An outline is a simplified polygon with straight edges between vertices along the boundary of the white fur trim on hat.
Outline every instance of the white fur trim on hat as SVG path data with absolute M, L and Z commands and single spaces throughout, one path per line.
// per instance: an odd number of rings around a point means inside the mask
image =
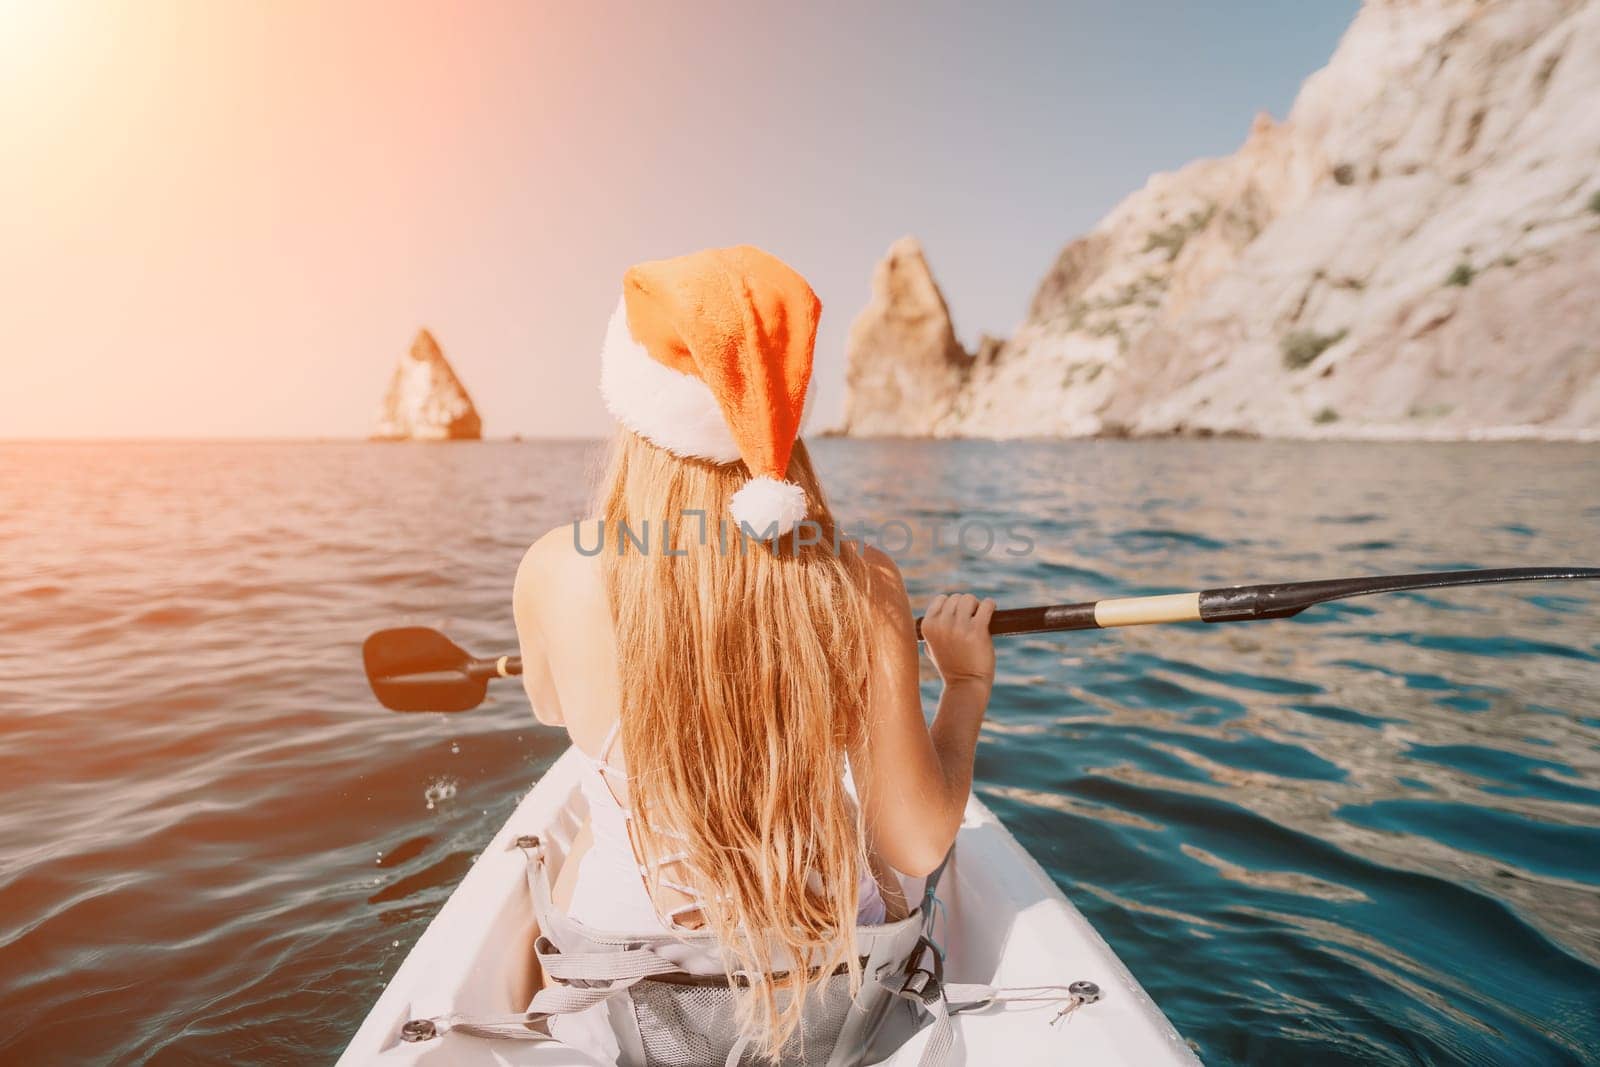
M 747 527 L 758 536 L 765 534 L 768 528 L 776 524 L 776 537 L 787 533 L 806 516 L 806 502 L 804 490 L 797 484 L 768 477 L 758 477 L 750 480 L 734 494 L 730 502 L 730 511 L 735 521 Z
M 600 390 L 607 409 L 623 426 L 676 455 L 724 464 L 740 460 L 740 453 L 712 391 L 701 379 L 658 363 L 630 334 L 624 302 L 620 302 L 611 318 L 602 350 Z

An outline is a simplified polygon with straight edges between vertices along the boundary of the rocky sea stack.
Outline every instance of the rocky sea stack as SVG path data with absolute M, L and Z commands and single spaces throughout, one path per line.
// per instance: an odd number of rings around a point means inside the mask
M 1600 2 L 1565 0 L 1368 0 L 1326 67 L 1306 80 L 1286 121 L 1259 116 L 1239 152 L 1154 176 L 1086 235 L 1068 244 L 1034 294 L 1028 316 L 1014 336 L 961 352 L 920 249 L 898 242 L 878 270 L 871 303 L 851 332 L 845 433 L 986 437 L 1191 434 L 1428 439 L 1519 437 L 1600 439 Z
M 481 419 L 464 387 L 449 364 L 432 334 L 425 328 L 419 331 L 408 353 L 402 356 L 391 379 L 372 434 L 373 440 L 478 440 L 482 435 Z
M 943 295 L 936 284 L 919 243 L 910 236 L 896 242 L 874 272 L 871 301 L 852 325 L 848 340 L 846 430 L 858 434 L 924 435 L 935 430 L 940 414 L 949 410 L 970 358 L 958 342 Z

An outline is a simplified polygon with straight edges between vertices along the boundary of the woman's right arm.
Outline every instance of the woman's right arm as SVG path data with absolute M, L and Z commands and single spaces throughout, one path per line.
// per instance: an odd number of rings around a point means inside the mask
M 899 570 L 888 556 L 870 547 L 867 551 L 875 625 L 867 720 L 850 754 L 873 849 L 894 868 L 910 876 L 928 875 L 943 859 L 957 834 L 970 790 L 976 742 L 993 683 L 994 653 L 988 626 L 995 604 L 969 595 L 935 597 L 924 619 L 923 633 L 945 685 L 932 727 L 927 726 L 921 706 L 917 641 L 909 602 Z

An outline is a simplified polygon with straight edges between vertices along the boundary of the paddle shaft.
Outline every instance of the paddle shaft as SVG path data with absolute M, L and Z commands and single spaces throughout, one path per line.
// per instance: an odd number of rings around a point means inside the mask
M 1558 580 L 1600 580 L 1600 568 L 1559 567 L 1551 568 L 1511 568 L 1419 573 L 1226 587 L 1191 593 L 1113 599 L 1075 604 L 996 611 L 989 630 L 995 635 L 1110 628 L 1176 622 L 1214 623 L 1271 620 L 1291 617 L 1316 604 L 1368 594 L 1523 581 Z
M 989 630 L 995 636 L 1085 630 L 1181 622 L 1216 623 L 1271 620 L 1291 617 L 1316 604 L 1367 594 L 1522 581 L 1600 579 L 1600 568 L 1558 567 L 1554 568 L 1511 568 L 1423 573 L 1226 587 L 1196 592 L 1106 600 L 995 611 Z M 520 675 L 522 671 L 520 656 L 495 659 L 472 659 L 465 669 L 473 678 Z M 916 620 L 917 636 L 921 639 L 921 618 Z

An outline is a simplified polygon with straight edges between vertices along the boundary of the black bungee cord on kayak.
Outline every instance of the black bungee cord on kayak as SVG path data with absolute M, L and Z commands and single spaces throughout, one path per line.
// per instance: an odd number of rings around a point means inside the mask
M 995 611 L 989 630 L 995 636 L 1098 629 L 1180 622 L 1222 623 L 1275 620 L 1293 617 L 1315 605 L 1371 594 L 1529 581 L 1600 580 L 1600 568 L 1568 566 L 1507 568 L 1432 572 L 1225 587 L 1191 592 Z M 477 707 L 484 700 L 490 680 L 522 674 L 521 657 L 476 658 L 434 629 L 404 626 L 373 632 L 363 644 L 363 660 L 369 684 L 383 707 L 402 712 L 460 712 Z

